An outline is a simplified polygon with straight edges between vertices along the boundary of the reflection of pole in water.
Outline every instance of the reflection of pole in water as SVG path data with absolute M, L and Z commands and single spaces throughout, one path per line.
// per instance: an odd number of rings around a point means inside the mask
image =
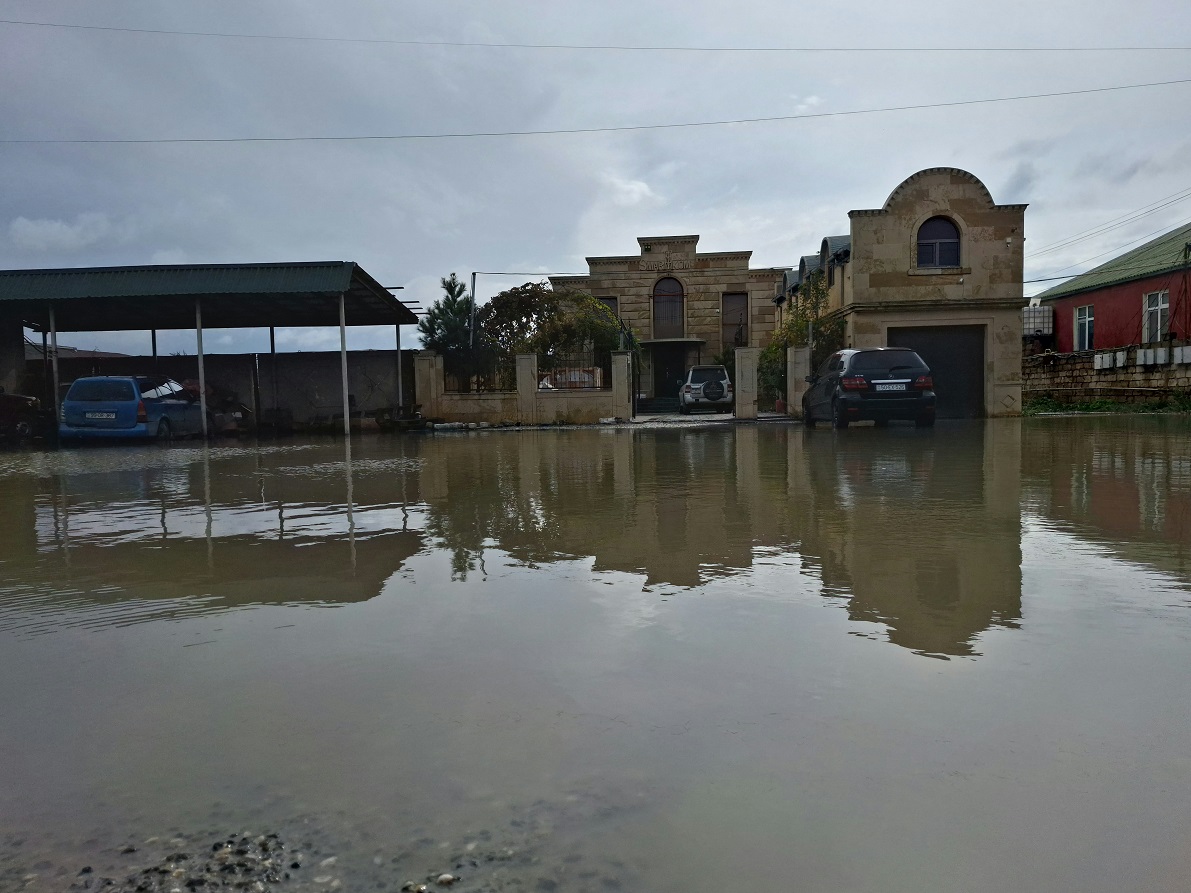
M 347 500 L 347 514 L 349 529 L 349 539 L 351 563 L 353 574 L 356 568 L 355 528 L 354 524 L 351 443 L 350 437 L 345 437 L 345 469 Z
M 205 516 L 206 520 L 205 533 L 207 548 L 207 561 L 209 570 L 213 570 L 213 540 L 212 536 L 213 522 L 213 516 L 211 502 L 209 447 L 205 439 L 202 450 L 203 460 Z
M 65 565 L 70 568 L 69 516 L 68 499 L 65 474 L 59 474 L 59 494 L 61 506 L 61 513 L 60 534 Z

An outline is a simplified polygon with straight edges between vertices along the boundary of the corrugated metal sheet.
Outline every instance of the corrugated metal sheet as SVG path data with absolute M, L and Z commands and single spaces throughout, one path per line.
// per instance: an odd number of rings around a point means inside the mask
M 176 265 L 0 271 L 0 300 L 36 300 L 118 297 L 152 297 L 170 295 L 322 293 L 336 295 L 349 289 L 356 264 L 336 261 L 285 264 L 215 265 Z
M 1186 244 L 1191 241 L 1191 223 L 1169 232 L 1104 264 L 1041 293 L 1038 297 L 1043 300 L 1051 300 L 1108 286 L 1140 279 L 1179 269 L 1185 264 L 1184 253 Z
M 850 249 L 851 241 L 851 237 L 849 233 L 844 235 L 828 236 L 824 240 L 827 246 L 827 255 L 829 258 L 837 252 L 843 249 Z
M 415 324 L 417 317 L 353 261 L 318 262 L 233 265 L 177 265 L 0 271 L 0 302 L 15 309 L 28 327 L 44 332 L 49 326 L 49 307 L 53 307 L 57 328 L 62 331 L 98 331 L 195 328 L 195 301 L 201 302 L 204 327 L 218 328 L 339 325 L 339 295 L 344 295 L 348 325 Z

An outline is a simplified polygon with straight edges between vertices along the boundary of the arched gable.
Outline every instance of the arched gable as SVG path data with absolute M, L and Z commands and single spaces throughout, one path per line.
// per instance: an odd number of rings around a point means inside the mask
M 968 172 L 957 168 L 945 167 L 938 167 L 921 170 L 907 178 L 893 190 L 882 207 L 882 211 L 889 211 L 898 201 L 905 192 L 923 180 L 938 177 L 959 178 L 976 187 L 989 209 L 997 207 L 990 192 L 980 179 Z

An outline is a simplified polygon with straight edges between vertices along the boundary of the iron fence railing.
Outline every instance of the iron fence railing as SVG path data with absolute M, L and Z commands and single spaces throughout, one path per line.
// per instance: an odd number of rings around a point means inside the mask
M 578 353 L 538 355 L 538 389 L 558 389 L 563 390 L 586 389 L 610 389 L 612 385 L 612 373 L 611 350 L 592 350 Z
M 469 370 L 444 375 L 444 391 L 450 393 L 480 393 L 504 391 L 516 391 L 516 359 L 506 360 L 497 358 L 479 362 Z

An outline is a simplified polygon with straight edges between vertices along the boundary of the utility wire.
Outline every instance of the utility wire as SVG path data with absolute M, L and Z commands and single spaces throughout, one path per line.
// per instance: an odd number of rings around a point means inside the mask
M 593 134 L 767 123 L 958 107 L 1114 92 L 1191 83 L 1191 77 L 1166 81 L 980 99 L 851 110 L 807 113 L 790 115 L 708 121 L 560 129 L 374 135 L 265 137 L 131 138 L 17 139 L 0 139 L 0 144 L 26 144 L 49 145 L 78 144 L 182 144 L 383 141 L 401 141 Z
M 1183 190 L 1139 208 L 1090 229 L 1079 232 L 1072 236 L 1046 246 L 1033 252 L 1029 256 L 1031 260 L 1043 254 L 1058 250 L 1136 221 L 1144 217 L 1191 198 L 1191 186 Z
M 1191 217 L 1171 227 L 1167 226 L 1131 240 L 1123 245 L 1106 250 L 1094 256 L 1053 271 L 1058 274 L 1065 270 L 1084 265 L 1105 255 L 1122 251 L 1160 234 L 1170 232 L 1191 222 Z M 1093 268 L 1079 273 L 1070 274 L 1066 276 L 1056 275 L 1046 278 L 1051 279 L 1060 279 L 1073 278 L 1096 270 Z M 1151 265 L 1146 265 L 1135 269 L 1143 269 Z M 1122 272 L 1134 268 L 1121 268 Z M 1041 279 L 1028 281 L 1046 281 Z
M 770 46 L 714 46 L 510 43 L 467 41 L 443 41 L 350 37 L 315 36 L 136 28 L 0 19 L 0 24 L 20 26 L 138 34 L 281 41 L 374 44 L 404 46 L 511 49 L 636 52 L 720 53 L 924 53 L 956 53 L 979 52 L 1009 53 L 1096 52 L 1182 52 L 1191 50 L 1191 46 L 1024 46 L 956 47 Z

